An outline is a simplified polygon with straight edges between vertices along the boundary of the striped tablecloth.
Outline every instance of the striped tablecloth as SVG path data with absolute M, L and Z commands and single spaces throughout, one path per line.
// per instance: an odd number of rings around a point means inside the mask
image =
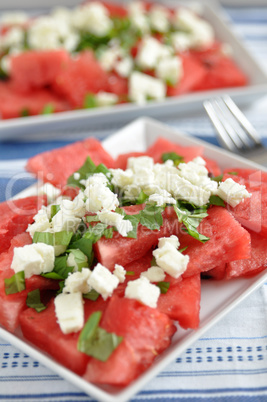
M 131 401 L 218 401 L 222 402 L 251 401 L 267 401 L 267 282 L 182 354 L 159 375 L 145 386 L 140 393 L 135 396 Z M 92 401 L 90 397 L 30 357 L 0 338 L 0 401 Z M 33 183 L 33 179 L 23 170 L 26 159 L 39 152 L 64 145 L 71 141 L 70 136 L 64 140 L 44 139 L 36 137 L 34 141 L 25 139 L 20 142 L 10 142 L 0 143 L 0 202 L 15 194 Z M 224 9 L 233 21 L 235 27 L 257 60 L 267 71 L 267 4 L 266 7 L 228 7 Z M 190 117 L 169 118 L 166 123 L 181 130 L 205 139 L 216 144 L 213 129 L 204 113 Z M 245 108 L 245 113 L 267 143 L 267 96 Z M 103 138 L 115 131 L 101 130 L 97 134 Z M 83 138 L 89 133 L 83 132 L 76 134 L 76 139 Z

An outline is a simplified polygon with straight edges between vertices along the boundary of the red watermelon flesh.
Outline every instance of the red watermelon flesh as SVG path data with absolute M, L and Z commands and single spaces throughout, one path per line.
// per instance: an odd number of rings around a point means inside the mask
M 162 154 L 169 152 L 174 152 L 184 157 L 185 163 L 193 159 L 198 156 L 202 156 L 204 148 L 202 146 L 186 147 L 181 146 L 166 139 L 162 137 L 160 137 L 147 149 L 146 154 L 153 158 L 155 163 L 162 163 Z
M 56 77 L 52 86 L 55 91 L 62 96 L 64 96 L 74 108 L 83 108 L 84 106 L 85 98 L 88 93 L 96 93 L 100 91 L 109 91 L 108 77 L 106 73 L 102 68 L 95 58 L 93 52 L 86 50 L 88 51 L 81 52 L 76 58 L 70 59 L 68 63 L 67 62 Z
M 0 82 L 0 104 L 0 117 L 3 119 L 16 118 L 24 116 L 31 116 L 35 115 L 42 114 L 47 106 L 51 107 L 54 112 L 60 112 L 65 111 L 70 109 L 69 105 L 66 100 L 61 98 L 46 88 L 39 88 L 29 91 L 25 93 L 20 93 L 16 92 L 10 82 Z
M 207 271 L 201 273 L 201 277 L 202 279 L 206 279 L 221 280 L 225 278 L 226 265 L 227 264 L 223 262 L 217 266 Z
M 74 143 L 61 148 L 39 154 L 29 159 L 27 163 L 26 168 L 29 172 L 34 173 L 36 177 L 45 182 L 49 182 L 58 187 L 63 188 L 66 184 L 68 177 L 81 167 L 84 163 L 87 157 L 90 156 L 96 165 L 102 163 L 109 168 L 114 167 L 114 160 L 104 149 L 99 141 L 93 138 L 88 138 L 86 140 Z
M 108 92 L 114 93 L 115 94 L 122 98 L 120 99 L 125 101 L 127 100 L 128 88 L 128 82 L 127 78 L 124 78 L 120 76 L 116 73 L 112 72 L 108 74 Z
M 0 322 L 5 328 L 11 332 L 15 331 L 19 324 L 19 318 L 22 312 L 26 307 L 26 300 L 28 292 L 36 289 L 45 290 L 58 290 L 58 282 L 50 279 L 35 275 L 25 280 L 26 289 L 18 293 L 6 295 L 4 283 L 4 279 L 12 277 L 14 273 L 13 269 L 6 269 L 0 272 L 0 302 L 1 306 L 0 313 Z
M 267 248 L 267 239 L 256 233 L 250 231 L 251 239 L 251 257 L 248 259 L 233 261 L 228 263 L 226 269 L 226 276 L 228 280 L 232 278 L 242 276 L 253 276 L 266 269 L 267 265 L 267 256 L 266 252 Z
M 151 365 L 157 355 L 168 347 L 171 339 L 176 329 L 172 322 L 166 315 L 161 313 L 156 309 L 145 306 L 134 300 L 113 296 L 105 312 L 100 324 L 101 327 L 124 338 L 122 342 L 105 363 L 93 358 L 89 361 L 84 378 L 89 381 L 95 383 L 102 383 L 114 385 L 126 385 L 140 374 Z M 126 360 L 129 356 L 128 364 L 126 364 Z
M 69 54 L 64 50 L 58 50 L 40 51 L 30 50 L 11 57 L 11 66 L 10 75 L 12 80 L 12 84 L 17 92 L 28 92 L 38 88 L 42 88 L 52 83 L 66 62 L 67 64 L 69 60 Z
M 23 232 L 27 229 L 28 225 L 33 222 L 33 217 L 41 207 L 44 199 L 41 197 L 33 196 L 20 199 L 7 201 L 0 204 L 0 214 L 1 218 L 0 231 L 0 253 L 6 251 L 10 246 L 11 241 L 14 236 Z
M 197 87 L 205 78 L 206 73 L 205 69 L 200 62 L 193 57 L 190 53 L 186 53 L 179 55 L 182 59 L 183 71 L 183 75 L 180 81 L 179 80 L 175 86 L 167 86 L 167 96 L 176 96 L 193 91 L 195 87 Z
M 12 262 L 14 250 L 15 247 L 22 247 L 25 245 L 30 244 L 32 243 L 32 239 L 30 235 L 28 233 L 24 232 L 14 236 L 11 240 L 9 249 L 1 254 L 1 258 L 0 271 L 11 268 L 10 267 Z
M 47 309 L 42 311 L 41 313 L 37 313 L 34 309 L 30 308 L 23 311 L 20 317 L 20 323 L 23 334 L 25 338 L 43 350 L 48 353 L 60 363 L 79 375 L 83 374 L 86 368 L 87 363 L 90 357 L 83 353 L 77 350 L 77 344 L 80 332 L 68 334 L 67 335 L 63 334 L 56 319 L 54 303 L 54 299 L 52 299 L 48 305 Z M 94 311 L 104 311 L 108 302 L 104 302 L 102 298 L 98 298 L 98 300 L 94 302 L 89 300 L 84 300 L 85 322 Z
M 180 228 L 180 224 L 178 223 L 177 216 L 172 207 L 168 207 L 163 213 L 163 226 L 158 230 L 151 230 L 139 224 L 138 226 L 136 239 L 132 238 L 122 237 L 118 232 L 114 234 L 112 239 L 101 238 L 94 246 L 95 255 L 99 262 L 112 271 L 116 263 L 124 266 L 135 260 L 139 259 L 147 253 L 152 248 L 156 246 L 160 237 L 168 236 L 179 233 Z
M 201 275 L 197 274 L 187 278 L 184 278 L 180 281 L 176 281 L 176 283 L 171 283 L 169 288 L 166 294 L 161 294 L 159 298 L 157 307 L 159 311 L 168 315 L 172 319 L 178 322 L 181 327 L 185 329 L 191 328 L 194 329 L 198 328 L 199 324 L 200 301 L 201 295 L 201 287 L 200 276 Z
M 234 218 L 225 208 L 216 206 L 209 209 L 207 217 L 203 219 L 198 229 L 200 233 L 209 237 L 209 241 L 202 243 L 192 237 L 183 231 L 179 234 L 180 246 L 182 248 L 187 247 L 184 253 L 189 255 L 190 259 L 186 270 L 182 277 L 187 277 L 198 273 L 207 271 L 218 265 L 218 260 L 221 263 L 241 259 L 250 258 L 251 249 L 250 248 L 250 235 Z
M 206 164 L 205 166 L 210 174 L 212 175 L 212 177 L 220 176 L 222 172 L 221 169 L 216 161 L 212 159 L 208 158 L 204 156 L 201 157 L 205 160 Z

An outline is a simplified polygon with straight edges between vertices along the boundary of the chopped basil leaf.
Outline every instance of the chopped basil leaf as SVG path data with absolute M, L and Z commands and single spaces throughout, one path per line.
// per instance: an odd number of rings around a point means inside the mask
M 220 206 L 225 207 L 225 203 L 220 197 L 216 195 L 212 195 L 209 200 L 209 203 L 212 205 Z
M 96 166 L 90 157 L 88 156 L 85 161 L 81 168 L 74 173 L 68 178 L 67 183 L 68 185 L 76 187 L 79 187 L 83 189 L 86 187 L 79 182 L 82 180 L 86 180 L 90 173 L 92 174 L 94 171 L 96 167 Z M 74 179 L 75 173 L 79 173 L 79 179 Z
M 72 236 L 71 241 L 70 243 L 74 242 L 82 238 L 82 236 L 86 233 L 87 229 L 87 225 L 86 224 L 82 219 L 76 231 Z
M 93 301 L 96 301 L 98 299 L 99 295 L 99 294 L 96 290 L 92 289 L 88 292 L 89 293 L 83 294 L 83 296 L 84 298 L 89 299 Z
M 91 266 L 93 259 L 94 256 L 93 251 L 93 242 L 91 239 L 84 237 L 81 238 L 76 241 L 72 242 L 71 241 L 70 248 L 73 249 L 78 249 L 80 250 L 87 256 L 88 260 L 88 265 Z
M 139 220 L 137 216 L 133 215 L 126 215 L 124 218 L 124 220 L 127 220 L 131 222 L 132 224 L 133 229 L 127 233 L 127 237 L 132 238 L 137 238 L 137 230 L 139 222 Z
M 5 292 L 7 295 L 17 293 L 22 291 L 25 290 L 26 286 L 25 285 L 25 276 L 24 271 L 20 271 L 16 273 L 12 276 L 12 277 L 4 279 L 5 287 Z
M 86 221 L 89 223 L 93 222 L 97 222 L 99 221 L 99 217 L 96 215 L 89 215 L 91 216 L 86 216 Z M 87 228 L 86 229 L 87 231 Z
M 40 290 L 38 289 L 36 289 L 28 293 L 26 301 L 26 305 L 29 307 L 33 308 L 38 312 L 40 312 L 46 309 L 46 307 L 41 301 L 40 294 Z
M 140 222 L 141 224 L 149 229 L 154 230 L 159 230 L 163 223 L 162 213 L 164 209 L 163 207 L 158 207 L 153 205 L 149 205 L 144 208 L 138 215 L 140 216 Z
M 222 181 L 223 177 L 223 174 L 219 175 L 215 177 L 211 177 L 211 180 L 218 182 L 218 183 Z
M 46 273 L 42 274 L 42 276 L 48 278 L 56 280 L 66 279 L 68 277 L 69 273 L 72 273 L 74 268 L 75 267 L 71 267 L 67 266 L 67 260 L 68 256 L 66 255 L 62 256 L 58 256 L 55 258 L 55 262 L 53 271 Z
M 209 240 L 209 238 L 203 235 L 198 232 L 197 228 L 202 220 L 204 218 L 209 215 L 207 213 L 200 208 L 192 211 L 185 208 L 185 207 L 174 205 L 174 209 L 177 215 L 178 219 L 179 222 L 184 224 L 186 228 L 185 231 L 194 238 L 202 242 L 205 242 Z
M 149 197 L 149 196 L 144 193 L 142 189 L 141 191 L 137 199 L 136 198 L 136 203 L 137 205 L 145 203 Z
M 166 152 L 168 153 L 163 153 L 161 157 L 162 161 L 165 162 L 168 160 L 172 160 L 173 161 L 175 166 L 177 166 L 182 162 L 184 162 L 184 157 L 174 152 Z
M 29 109 L 25 108 L 24 107 L 21 111 L 20 116 L 23 117 L 28 117 L 30 114 Z
M 113 234 L 113 228 L 108 228 L 108 225 L 100 222 L 93 226 L 89 226 L 87 231 L 84 236 L 84 238 L 89 239 L 94 243 L 95 243 L 103 236 L 105 236 L 107 238 L 112 238 Z
M 79 249 L 68 249 L 67 252 L 72 253 L 74 257 L 76 263 L 78 267 L 78 270 L 81 271 L 83 267 L 84 268 L 88 268 L 88 259 L 86 255 Z
M 99 326 L 99 324 L 102 314 L 99 310 L 91 315 L 80 334 L 78 341 L 78 350 L 101 361 L 106 361 L 112 353 L 118 346 L 122 342 L 123 338 L 113 333 L 108 332 Z
M 178 250 L 181 254 L 182 253 L 189 247 L 187 246 L 184 247 Z
M 227 172 L 227 174 L 234 175 L 238 175 L 238 172 L 234 171 L 229 171 L 231 172 Z
M 163 282 L 159 282 L 155 284 L 159 287 L 162 294 L 166 294 L 170 286 L 170 282 L 169 282 L 161 281 Z
M 131 276 L 135 275 L 135 272 L 133 271 L 126 271 L 126 275 Z
M 73 234 L 72 232 L 62 231 L 53 233 L 49 232 L 35 232 L 33 238 L 33 243 L 43 243 L 54 246 L 60 245 L 64 246 L 68 246 L 72 238 Z
M 54 112 L 54 108 L 53 104 L 48 103 L 50 104 L 45 105 L 41 113 L 42 114 L 46 115 L 48 114 L 52 114 Z
M 98 106 L 97 104 L 97 100 L 95 95 L 91 93 L 87 93 L 89 94 L 86 94 L 84 101 L 84 108 L 94 108 Z
M 53 217 L 58 213 L 60 209 L 60 205 L 51 205 L 51 221 Z

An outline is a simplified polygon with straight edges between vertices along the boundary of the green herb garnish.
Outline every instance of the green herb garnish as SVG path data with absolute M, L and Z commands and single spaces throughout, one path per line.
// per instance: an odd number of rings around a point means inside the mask
M 7 295 L 12 294 L 14 294 L 22 291 L 25 290 L 26 286 L 25 285 L 25 276 L 24 271 L 20 271 L 16 273 L 12 276 L 12 277 L 4 279 L 5 287 L 5 292 Z
M 26 301 L 27 306 L 33 308 L 38 312 L 40 312 L 46 309 L 46 307 L 41 301 L 40 294 L 40 290 L 38 289 L 36 289 L 28 293 Z

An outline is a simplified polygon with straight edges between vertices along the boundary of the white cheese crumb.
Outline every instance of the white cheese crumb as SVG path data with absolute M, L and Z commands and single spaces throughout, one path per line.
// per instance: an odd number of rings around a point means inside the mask
M 148 99 L 152 99 L 159 100 L 164 99 L 166 94 L 166 87 L 165 83 L 161 80 L 157 78 L 152 77 L 146 74 L 136 71 L 135 71 L 130 75 L 129 84 L 129 96 L 132 101 L 138 104 L 145 104 Z
M 83 327 L 84 323 L 84 312 L 82 294 L 80 291 L 75 293 L 62 293 L 56 296 L 54 301 L 55 307 L 56 317 L 62 332 L 66 334 L 79 331 Z
M 166 276 L 164 271 L 162 268 L 155 266 L 151 266 L 153 267 L 148 268 L 148 270 L 141 273 L 140 277 L 145 277 L 151 282 L 157 282 L 164 281 L 164 280 Z
M 70 274 L 66 279 L 65 281 L 65 285 L 63 289 L 63 293 L 77 293 L 75 292 L 87 293 L 90 291 L 90 287 L 87 282 L 89 278 L 91 273 L 90 269 L 87 268 L 83 268 L 81 272 L 78 271 Z
M 101 222 L 111 226 L 115 226 L 118 231 L 122 236 L 126 237 L 128 232 L 130 232 L 133 228 L 132 223 L 128 220 L 123 220 L 123 216 L 121 214 L 111 211 L 105 210 L 103 210 L 97 214 L 99 219 Z
M 153 251 L 153 256 L 155 257 L 157 265 L 163 269 L 167 273 L 172 277 L 177 278 L 182 275 L 185 271 L 187 267 L 189 260 L 189 255 L 184 255 L 177 250 L 170 242 L 166 242 L 163 246 Z
M 180 244 L 178 237 L 174 235 L 169 236 L 171 237 L 163 237 L 159 239 L 158 243 L 158 247 L 163 247 L 166 243 L 171 244 L 175 249 L 179 249 L 178 248 Z
M 118 278 L 120 283 L 123 283 L 125 280 L 126 275 L 126 271 L 123 266 L 119 265 L 120 264 L 115 264 L 115 268 L 113 272 L 113 276 L 114 275 Z
M 155 285 L 150 283 L 148 279 L 143 276 L 133 281 L 129 281 L 125 290 L 125 297 L 131 299 L 135 299 L 144 304 L 150 307 L 155 308 L 157 307 L 157 302 L 160 295 L 160 291 L 159 287 Z
M 237 206 L 240 202 L 247 198 L 251 197 L 251 193 L 247 191 L 245 186 L 235 182 L 233 179 L 229 178 L 225 180 L 225 181 L 220 183 L 218 188 L 217 195 L 221 198 L 231 206 L 233 207 Z
M 25 275 L 25 278 L 29 278 L 33 275 L 39 275 L 43 273 L 51 272 L 54 267 L 55 255 L 53 246 L 42 243 L 33 243 L 33 244 L 22 246 L 24 247 L 15 247 L 13 259 L 11 264 L 11 268 L 16 272 L 24 271 Z
M 88 284 L 102 296 L 104 300 L 105 300 L 112 295 L 113 291 L 115 290 L 119 283 L 119 279 L 114 275 L 105 267 L 102 264 L 98 263 L 93 270 L 88 280 Z

